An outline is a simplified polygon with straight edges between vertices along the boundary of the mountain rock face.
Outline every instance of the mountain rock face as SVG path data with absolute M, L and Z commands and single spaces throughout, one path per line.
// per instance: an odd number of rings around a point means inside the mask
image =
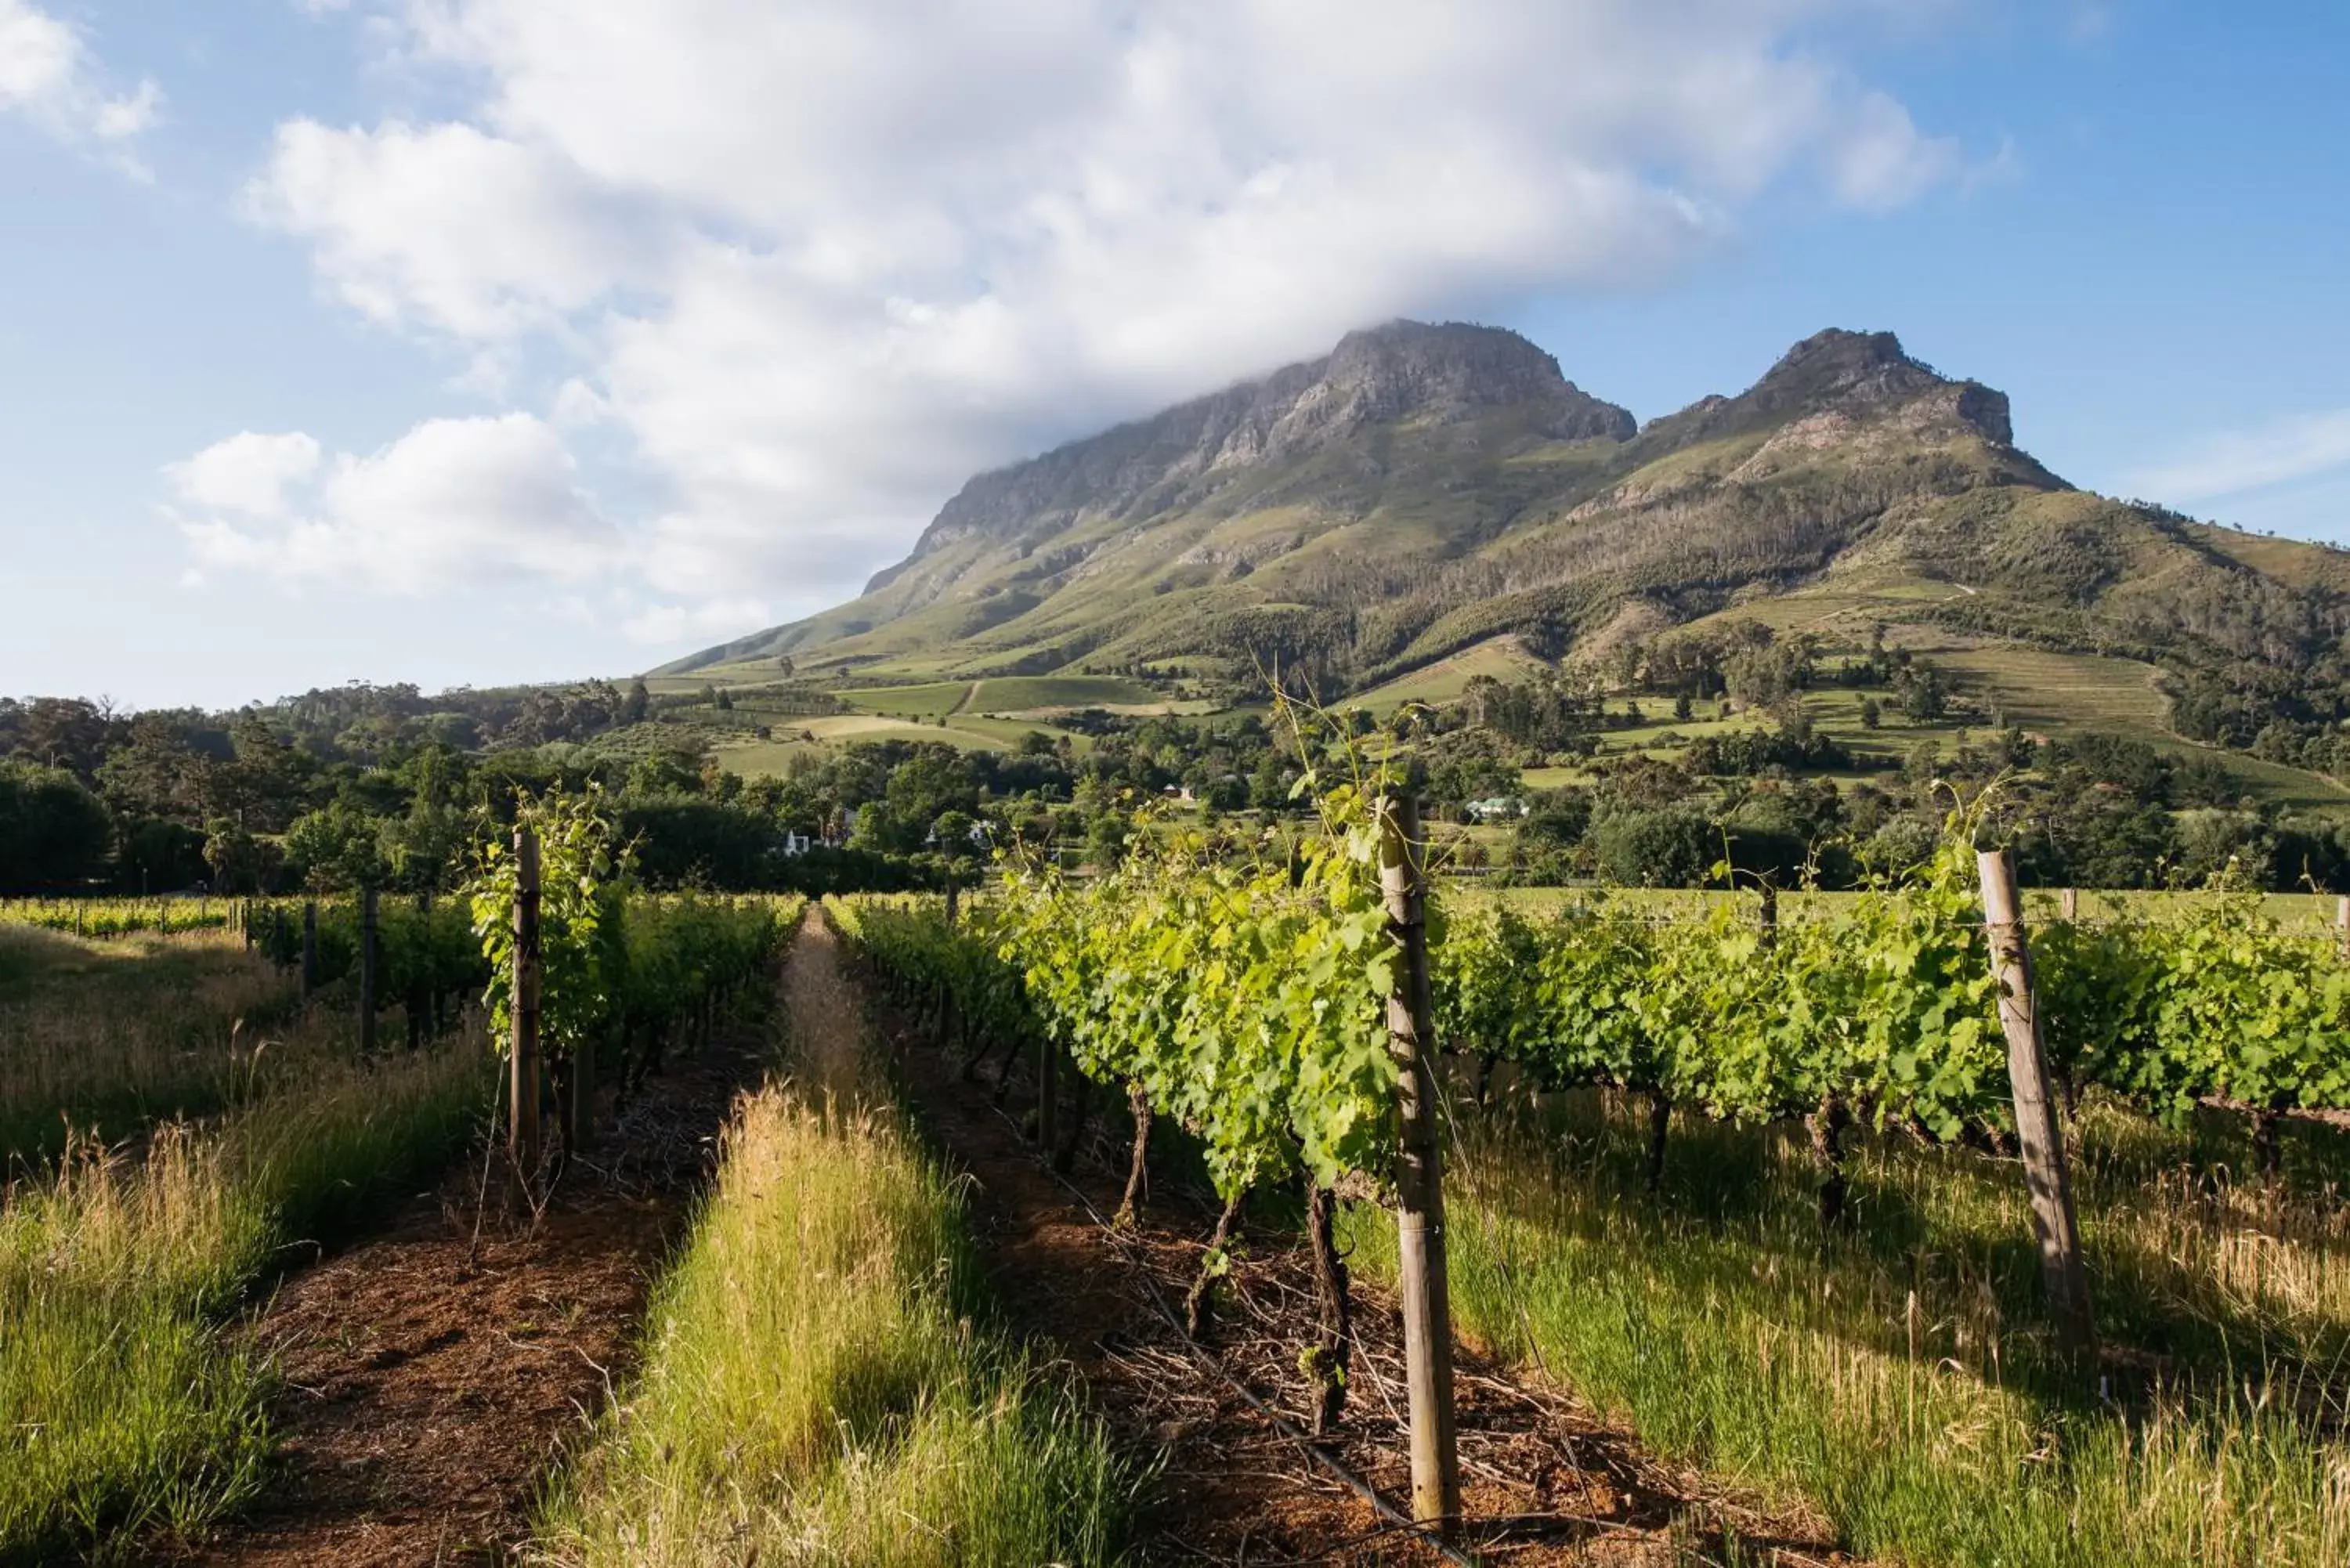
M 1291 367 L 972 480 L 941 510 L 906 562 L 876 575 L 867 593 L 886 587 L 929 555 L 972 536 L 1028 537 L 1088 513 L 1125 516 L 1167 503 L 1216 475 L 1343 442 L 1374 426 L 1399 421 L 1461 422 L 1499 408 L 1524 414 L 1540 431 L 1560 440 L 1630 439 L 1637 424 L 1629 411 L 1587 396 L 1563 377 L 1555 359 L 1516 334 L 1490 327 L 1399 321 L 1349 335 L 1325 358 Z
M 1510 633 L 1542 657 L 1565 656 L 1630 622 L 1668 628 L 1793 592 L 1824 596 L 1874 618 L 1934 618 L 2045 646 L 2284 663 L 2304 656 L 2350 579 L 2341 556 L 2309 546 L 2241 547 L 2242 536 L 2074 490 L 2015 445 L 2007 397 L 1912 359 L 1892 334 L 1827 330 L 1797 344 L 1743 393 L 1710 397 L 1647 425 L 1571 383 L 1552 357 L 1514 333 L 1479 326 L 1399 321 L 1348 335 L 1331 352 L 972 479 L 941 509 L 906 561 L 876 576 L 857 602 L 680 660 L 674 671 L 790 655 L 802 670 L 962 677 L 1125 669 L 1156 660 L 1310 668 L 1321 690 L 1359 689 L 1487 639 Z

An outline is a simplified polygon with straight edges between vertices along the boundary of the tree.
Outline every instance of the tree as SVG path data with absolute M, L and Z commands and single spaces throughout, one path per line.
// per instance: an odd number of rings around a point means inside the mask
M 349 802 L 339 800 L 295 820 L 284 836 L 288 870 L 303 888 L 314 892 L 329 893 L 387 885 L 391 871 L 382 848 L 384 819 L 368 813 Z
M 15 761 L 0 761 L 0 892 L 25 894 L 71 890 L 103 874 L 110 836 L 110 825 L 103 805 L 70 771 Z
M 1634 887 L 1692 887 L 1703 884 L 1721 848 L 1706 817 L 1687 807 L 1669 806 L 1655 809 L 1617 807 L 1596 817 L 1590 833 L 1598 874 L 1607 882 Z
M 1097 870 L 1107 871 L 1115 868 L 1125 857 L 1128 826 L 1123 815 L 1116 813 L 1105 813 L 1092 819 L 1087 832 L 1087 859 Z
M 1860 722 L 1866 731 L 1876 732 L 1882 726 L 1882 708 L 1874 697 L 1863 699 L 1859 711 Z
M 621 702 L 619 713 L 619 722 L 625 725 L 643 722 L 647 718 L 650 707 L 650 693 L 645 682 L 640 678 L 631 681 Z

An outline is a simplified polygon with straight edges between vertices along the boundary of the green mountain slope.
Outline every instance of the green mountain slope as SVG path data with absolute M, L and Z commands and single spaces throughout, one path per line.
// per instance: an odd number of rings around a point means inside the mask
M 1827 331 L 1797 345 L 1746 392 L 1709 399 L 1646 425 L 1578 389 L 1531 342 L 1492 327 L 1400 322 L 1348 336 L 1331 354 L 974 479 L 943 508 L 910 555 L 847 606 L 680 660 L 667 674 L 794 659 L 802 674 L 945 680 L 1126 671 L 1163 660 L 1241 676 L 1271 665 L 1306 673 L 1323 691 L 1375 689 L 1506 634 L 1538 659 L 1571 657 L 1730 612 L 1833 636 L 1873 623 L 1925 626 L 2002 644 L 2157 663 L 2221 705 L 2249 691 L 2266 711 L 2294 681 L 2338 693 L 2350 600 L 2350 556 L 2319 546 L 2245 535 L 2073 488 L 2014 444 L 2005 395 L 1908 358 L 1893 335 Z

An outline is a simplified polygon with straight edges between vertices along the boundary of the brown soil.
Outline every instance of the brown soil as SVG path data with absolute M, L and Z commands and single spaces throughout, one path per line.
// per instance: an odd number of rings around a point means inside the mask
M 255 1329 L 284 1377 L 270 1419 L 284 1442 L 265 1492 L 192 1560 L 210 1568 L 369 1568 L 503 1561 L 525 1531 L 530 1501 L 567 1444 L 581 1437 L 627 1369 L 650 1277 L 661 1262 L 708 1168 L 735 1092 L 754 1080 L 765 1054 L 755 1031 L 739 1031 L 647 1080 L 644 1092 L 602 1125 L 597 1147 L 568 1168 L 540 1213 L 507 1220 L 504 1185 L 479 1160 L 413 1199 L 387 1232 L 286 1280 Z
M 1011 1326 L 1083 1376 L 1122 1451 L 1159 1471 L 1143 1525 L 1148 1561 L 1232 1563 L 1434 1563 L 1438 1553 L 1380 1519 L 1229 1386 L 1153 1303 L 1151 1290 L 1179 1312 L 1215 1218 L 1208 1194 L 1169 1190 L 1162 1178 L 1135 1233 L 1115 1237 L 1056 1179 L 1016 1127 L 1034 1108 L 1024 1064 L 999 1113 L 995 1083 L 973 1083 L 900 1012 L 874 1009 L 919 1119 L 972 1178 L 972 1222 Z M 1846 1563 L 1819 1523 L 1776 1516 L 1698 1476 L 1651 1460 L 1631 1435 L 1601 1420 L 1566 1394 L 1462 1348 L 1455 1380 L 1468 1544 L 1492 1563 L 1702 1564 L 1725 1559 L 1724 1533 L 1734 1532 L 1743 1563 Z M 1296 1360 L 1314 1336 L 1313 1273 L 1295 1231 L 1251 1229 L 1219 1296 L 1208 1356 L 1301 1429 L 1311 1422 L 1312 1390 Z M 1325 1449 L 1399 1506 L 1409 1498 L 1399 1320 L 1390 1298 L 1359 1282 L 1352 1287 L 1358 1343 L 1347 1413 Z M 1128 1112 L 1114 1105 L 1070 1179 L 1100 1215 L 1115 1211 L 1126 1168 Z

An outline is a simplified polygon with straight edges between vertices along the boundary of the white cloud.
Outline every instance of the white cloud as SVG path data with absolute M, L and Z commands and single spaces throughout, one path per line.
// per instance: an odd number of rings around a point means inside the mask
M 631 641 L 649 646 L 670 646 L 687 641 L 710 642 L 724 640 L 748 628 L 766 624 L 772 612 L 765 600 L 720 597 L 691 605 L 656 603 L 625 618 L 620 623 L 622 631 Z
M 1884 0 L 1221 0 L 1141 9 L 1121 0 L 808 0 L 786 8 L 754 0 L 401 0 L 373 36 L 407 68 L 442 73 L 471 109 L 446 124 L 282 125 L 248 210 L 309 245 L 320 279 L 369 319 L 447 339 L 476 361 L 467 384 L 489 391 L 522 346 L 552 347 L 562 366 L 551 417 L 576 439 L 614 442 L 662 492 L 633 547 L 654 588 L 704 609 L 637 618 L 703 636 L 721 608 L 850 592 L 972 471 L 1330 345 L 1346 329 L 1399 314 L 1491 314 L 1541 290 L 1639 286 L 1720 246 L 1759 193 L 1792 181 L 1864 210 L 1897 205 L 1960 173 L 1958 153 L 1821 51 L 1835 22 L 1878 12 Z
M 267 174 L 247 188 L 247 209 L 255 218 L 308 240 L 320 272 L 351 306 L 380 321 L 417 321 L 467 341 L 496 340 L 530 328 L 552 327 L 615 288 L 649 274 L 646 238 L 629 226 L 621 202 L 605 200 L 564 160 L 459 123 L 415 128 L 395 120 L 371 130 L 336 130 L 306 119 L 279 126 Z
M 496 583 L 503 577 L 578 582 L 604 577 L 623 560 L 624 541 L 580 486 L 573 460 L 553 431 L 532 415 L 512 412 L 504 416 L 428 421 L 369 456 L 340 454 L 321 471 L 317 443 L 306 434 L 234 436 L 165 471 L 179 504 L 166 512 L 189 542 L 198 571 L 253 570 L 286 582 L 332 581 L 403 594 Z
M 78 29 L 26 0 L 0 0 L 0 112 L 16 112 L 59 141 L 96 145 L 122 169 L 143 177 L 144 171 L 129 151 L 130 143 L 155 121 L 161 108 L 161 93 L 152 80 L 142 80 L 126 94 L 113 93 L 100 83 L 101 68 Z
M 2126 488 L 2152 499 L 2173 502 L 2207 500 L 2312 478 L 2350 466 L 2350 408 L 2284 418 L 2258 430 L 2218 434 L 2193 444 L 2172 461 L 2142 468 L 2126 478 Z
M 268 434 L 246 431 L 218 442 L 186 460 L 169 465 L 164 471 L 173 494 L 182 504 L 209 513 L 233 513 L 265 522 L 286 515 L 288 487 L 307 483 L 317 473 L 321 459 L 319 444 L 307 433 Z

